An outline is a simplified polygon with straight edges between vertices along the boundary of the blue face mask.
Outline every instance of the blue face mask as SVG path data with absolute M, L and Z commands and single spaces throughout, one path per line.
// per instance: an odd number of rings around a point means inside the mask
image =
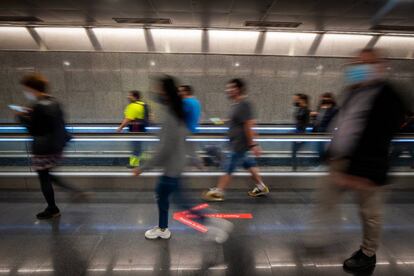
M 368 81 L 372 80 L 374 78 L 375 74 L 375 68 L 370 64 L 356 64 L 358 65 L 354 65 L 348 66 L 345 70 L 345 80 L 346 84 L 350 86 Z

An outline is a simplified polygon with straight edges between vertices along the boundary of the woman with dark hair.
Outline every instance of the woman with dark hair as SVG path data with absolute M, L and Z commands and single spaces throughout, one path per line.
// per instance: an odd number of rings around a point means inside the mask
M 145 232 L 145 237 L 149 239 L 155 239 L 159 238 L 166 239 L 170 238 L 171 234 L 168 228 L 169 197 L 171 193 L 179 191 L 181 174 L 184 169 L 186 161 L 186 136 L 188 133 L 186 126 L 183 105 L 173 78 L 169 76 L 165 76 L 155 81 L 155 96 L 157 100 L 165 109 L 164 118 L 162 118 L 161 129 L 159 136 L 160 142 L 157 150 L 152 158 L 145 163 L 142 167 L 134 169 L 134 174 L 139 175 L 144 171 L 156 166 L 163 167 L 163 173 L 158 182 L 156 189 L 156 195 L 159 213 L 159 222 L 158 226 Z
M 142 167 L 134 169 L 134 173 L 137 177 L 144 171 L 156 166 L 161 167 L 163 171 L 156 187 L 156 197 L 159 213 L 159 222 L 157 226 L 145 232 L 146 239 L 168 239 L 172 236 L 168 228 L 169 204 L 170 194 L 175 193 L 175 198 L 182 208 L 187 210 L 191 208 L 186 199 L 181 196 L 181 176 L 186 164 L 186 156 L 188 152 L 186 136 L 190 133 L 186 126 L 186 119 L 182 100 L 179 95 L 175 80 L 170 76 L 164 76 L 156 81 L 155 86 L 155 90 L 157 101 L 162 105 L 165 110 L 161 125 L 161 130 L 159 134 L 159 145 L 153 157 L 145 163 Z M 228 234 L 223 230 L 216 227 L 214 229 L 215 238 L 216 242 L 221 242 L 227 239 Z M 192 211 L 199 219 L 204 220 L 204 216 L 199 212 Z M 222 221 L 220 226 L 230 230 L 231 226 Z M 209 232 L 213 232 L 210 227 Z
M 315 117 L 315 121 L 313 125 L 313 132 L 322 133 L 327 131 L 330 123 L 335 116 L 338 110 L 337 107 L 335 99 L 333 94 L 329 92 L 327 92 L 323 94 L 322 93 L 320 101 L 318 105 L 317 111 L 311 112 L 311 117 Z
M 316 112 L 311 112 L 311 117 L 315 118 L 313 124 L 313 133 L 324 133 L 329 132 L 329 127 L 334 118 L 337 114 L 338 110 L 335 99 L 333 94 L 329 92 L 321 94 L 321 98 Z M 317 149 L 319 156 L 320 162 L 324 161 L 325 155 L 326 142 L 317 142 Z
M 31 145 L 32 160 L 32 167 L 37 172 L 40 182 L 42 192 L 48 205 L 46 209 L 37 215 L 37 219 L 48 219 L 60 216 L 60 212 L 55 202 L 54 193 L 52 182 L 57 185 L 73 192 L 73 197 L 86 196 L 80 190 L 68 185 L 58 178 L 50 173 L 60 159 L 65 145 L 71 136 L 66 132 L 63 112 L 60 105 L 57 100 L 48 94 L 48 82 L 41 74 L 32 74 L 24 77 L 21 82 L 24 88 L 24 95 L 30 102 L 30 107 L 26 108 L 26 112 L 21 112 L 16 114 L 18 119 L 28 130 L 33 137 L 33 141 Z
M 300 94 L 295 94 L 293 98 L 295 109 L 294 116 L 296 129 L 295 127 L 295 133 L 300 134 L 306 133 L 307 126 L 309 125 L 310 116 L 309 105 L 309 96 L 305 94 L 299 93 Z M 291 156 L 292 164 L 292 169 L 296 172 L 298 164 L 297 153 L 305 144 L 303 142 L 293 142 L 292 147 L 292 158 Z

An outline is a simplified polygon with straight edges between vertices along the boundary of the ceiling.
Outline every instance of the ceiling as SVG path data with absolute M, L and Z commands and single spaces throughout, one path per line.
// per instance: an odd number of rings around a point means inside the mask
M 268 21 L 299 22 L 303 23 L 294 30 L 303 31 L 368 31 L 372 25 L 372 20 L 379 10 L 390 1 L 386 0 L 239 0 L 94 0 L 0 0 L 0 16 L 34 16 L 41 19 L 45 25 L 69 25 L 74 26 L 99 25 L 123 26 L 114 21 L 113 17 L 132 18 L 170 18 L 173 27 L 232 28 L 252 28 L 244 26 L 246 21 Z M 377 23 L 383 25 L 395 25 L 414 26 L 414 0 L 399 0 L 394 8 L 382 17 Z M 10 23 L 17 26 L 19 23 Z

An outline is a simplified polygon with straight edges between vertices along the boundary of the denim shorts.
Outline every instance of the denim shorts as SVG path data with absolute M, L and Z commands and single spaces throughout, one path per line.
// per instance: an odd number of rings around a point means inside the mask
M 226 158 L 226 159 L 223 165 L 223 169 L 227 174 L 231 174 L 235 171 L 238 166 L 242 165 L 244 169 L 248 169 L 252 167 L 256 167 L 257 165 L 255 159 L 249 156 L 247 151 L 242 151 L 244 152 L 230 152 Z

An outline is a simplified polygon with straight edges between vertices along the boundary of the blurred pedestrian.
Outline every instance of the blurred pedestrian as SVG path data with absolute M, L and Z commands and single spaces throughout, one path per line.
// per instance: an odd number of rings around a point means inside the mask
M 338 204 L 345 191 L 353 191 L 357 195 L 363 230 L 362 245 L 354 254 L 344 262 L 344 268 L 349 271 L 354 272 L 373 268 L 376 263 L 376 252 L 379 245 L 383 211 L 382 186 L 386 184 L 389 161 L 389 150 L 392 137 L 402 123 L 404 109 L 401 99 L 393 87 L 383 76 L 383 65 L 376 50 L 364 49 L 358 55 L 345 69 L 346 88 L 344 92 L 344 101 L 340 108 L 336 124 L 337 129 L 334 133 L 332 141 L 328 150 L 328 157 L 330 168 L 330 175 L 319 191 L 317 204 L 314 215 L 313 226 L 320 226 L 319 230 L 315 228 L 312 232 L 323 240 L 328 241 L 333 232 L 333 228 L 339 224 Z M 338 237 L 331 236 L 334 240 Z
M 31 149 L 32 157 L 31 161 L 33 169 L 37 172 L 41 186 L 41 190 L 47 203 L 47 207 L 44 211 L 37 214 L 37 219 L 48 219 L 60 216 L 60 211 L 56 205 L 52 183 L 72 192 L 72 196 L 74 199 L 86 196 L 86 194 L 79 189 L 69 185 L 56 176 L 50 173 L 52 169 L 56 167 L 58 162 L 61 158 L 66 143 L 70 140 L 70 135 L 66 132 L 64 117 L 62 109 L 57 99 L 51 96 L 48 91 L 48 82 L 41 74 L 31 74 L 24 77 L 21 82 L 24 88 L 24 95 L 31 102 L 25 113 L 24 111 L 17 114 L 18 120 L 27 128 L 29 133 L 33 138 L 31 145 Z
M 179 88 L 179 94 L 181 98 L 182 98 L 186 121 L 186 125 L 189 131 L 193 134 L 198 133 L 198 129 L 201 116 L 201 111 L 202 109 L 199 100 L 195 97 L 193 89 L 190 85 L 180 85 Z M 203 168 L 203 164 L 201 160 L 197 154 L 196 148 L 197 148 L 194 142 L 188 142 L 188 153 L 190 157 L 192 164 L 199 168 Z
M 123 128 L 127 126 L 130 133 L 139 133 L 146 132 L 146 129 L 149 125 L 149 107 L 145 102 L 141 100 L 141 94 L 138 90 L 133 90 L 128 93 L 128 97 L 129 103 L 125 109 L 124 114 L 124 118 L 117 130 L 118 133 L 122 132 Z M 140 165 L 140 161 L 142 153 L 142 145 L 141 141 L 132 141 L 131 144 L 132 150 L 132 154 L 129 159 L 128 167 L 131 168 L 137 167 Z
M 253 129 L 255 122 L 253 108 L 251 103 L 247 98 L 245 84 L 241 79 L 232 79 L 227 83 L 226 90 L 227 96 L 232 102 L 231 110 L 228 121 L 229 130 L 228 132 L 230 151 L 224 165 L 225 174 L 219 180 L 217 186 L 204 193 L 203 198 L 208 201 L 224 201 L 224 192 L 231 180 L 231 176 L 237 167 L 241 165 L 250 172 L 252 178 L 255 183 L 255 187 L 247 193 L 249 196 L 256 197 L 265 195 L 269 193 L 269 188 L 263 182 L 255 159 L 249 156 L 249 150 L 257 157 L 261 155 L 261 147 L 254 141 L 255 133 Z
M 293 99 L 293 103 L 295 108 L 294 114 L 295 124 L 295 134 L 302 134 L 306 133 L 307 128 L 309 125 L 310 120 L 309 99 L 308 95 L 300 93 L 294 95 Z M 292 147 L 292 155 L 291 159 L 292 165 L 292 169 L 296 172 L 298 164 L 297 156 L 297 152 L 304 146 L 304 142 L 293 142 Z
M 168 226 L 169 214 L 170 196 L 174 195 L 177 203 L 184 209 L 194 214 L 196 218 L 202 222 L 206 221 L 202 211 L 192 211 L 191 206 L 188 202 L 187 198 L 182 195 L 182 173 L 186 164 L 186 156 L 188 152 L 186 138 L 189 133 L 186 123 L 187 122 L 183 102 L 179 95 L 175 79 L 169 76 L 164 76 L 158 80 L 155 86 L 157 100 L 162 106 L 164 110 L 164 117 L 161 124 L 161 130 L 159 134 L 159 145 L 153 157 L 141 167 L 134 168 L 134 174 L 138 176 L 144 171 L 157 166 L 162 167 L 162 174 L 156 187 L 156 196 L 159 214 L 159 221 L 157 226 L 145 232 L 146 239 L 168 239 L 172 236 Z M 232 226 L 231 222 L 224 221 L 220 221 L 221 227 L 216 227 L 208 226 L 209 235 L 214 232 L 214 239 L 219 242 L 223 242 L 228 236 L 228 232 Z M 208 220 L 209 225 L 212 220 Z
M 318 106 L 317 111 L 311 112 L 310 115 L 315 118 L 313 125 L 313 133 L 325 133 L 329 131 L 328 128 L 332 121 L 336 115 L 338 110 L 335 99 L 333 94 L 329 92 L 321 94 L 321 98 Z M 317 150 L 319 155 L 320 161 L 324 160 L 326 144 L 325 142 L 317 142 Z
M 202 111 L 201 105 L 199 100 L 195 97 L 193 88 L 189 85 L 182 85 L 180 86 L 179 87 L 179 94 L 182 99 L 183 103 L 183 106 L 186 118 L 186 123 L 187 127 L 191 133 L 197 133 L 198 131 L 199 123 L 201 116 L 201 109 Z

